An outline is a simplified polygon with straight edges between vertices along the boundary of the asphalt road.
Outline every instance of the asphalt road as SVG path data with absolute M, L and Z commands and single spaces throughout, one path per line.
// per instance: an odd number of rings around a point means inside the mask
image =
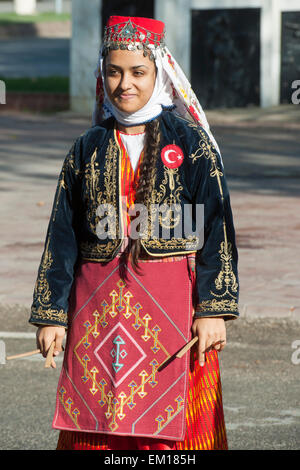
M 220 356 L 224 408 L 228 439 L 230 450 L 297 450 L 300 446 L 300 397 L 299 390 L 300 368 L 300 337 L 299 324 L 283 321 L 262 320 L 248 321 L 241 319 L 227 323 L 228 344 Z M 57 369 L 44 369 L 44 360 L 38 355 L 30 358 L 9 361 L 0 367 L 1 424 L 0 450 L 55 450 L 59 431 L 51 430 L 51 425 L 55 403 L 56 388 L 60 372 L 62 357 L 57 360 Z M 35 349 L 35 339 L 1 339 L 5 341 L 7 354 L 13 354 Z M 298 350 L 291 346 L 298 339 Z

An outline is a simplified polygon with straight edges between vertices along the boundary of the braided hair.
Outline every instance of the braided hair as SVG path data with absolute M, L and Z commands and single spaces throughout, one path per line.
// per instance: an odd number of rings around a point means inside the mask
M 144 157 L 140 166 L 139 180 L 134 183 L 135 197 L 135 202 L 146 206 L 148 195 L 152 192 L 154 180 L 154 172 L 158 155 L 159 153 L 161 137 L 159 118 L 157 118 L 145 125 L 146 137 Z M 133 268 L 138 273 L 138 260 L 142 251 L 142 247 L 140 238 L 136 239 L 129 238 L 127 249 L 122 254 L 120 258 L 126 262 L 128 257 L 130 257 Z M 104 63 L 103 61 L 104 70 L 106 70 L 106 63 L 108 51 L 104 55 Z M 124 275 L 123 268 L 120 268 L 120 275 L 124 280 Z M 124 266 L 121 262 L 119 266 Z
M 147 198 L 152 191 L 154 180 L 154 173 L 160 147 L 161 136 L 159 120 L 157 117 L 156 119 L 146 124 L 146 137 L 144 158 L 141 163 L 140 170 L 139 179 L 135 187 L 136 192 L 135 203 L 143 204 L 146 205 Z M 142 249 L 141 240 L 140 238 L 136 239 L 129 238 L 129 248 L 132 266 L 137 273 L 138 271 L 138 260 Z

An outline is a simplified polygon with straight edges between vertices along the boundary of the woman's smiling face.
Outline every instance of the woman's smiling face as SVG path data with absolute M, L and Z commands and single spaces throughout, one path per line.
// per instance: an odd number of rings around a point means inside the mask
M 148 56 L 144 57 L 143 51 L 115 50 L 111 50 L 107 55 L 104 62 L 105 72 L 105 86 L 107 94 L 112 104 L 122 112 L 133 113 L 144 107 L 151 97 L 154 89 L 156 77 L 156 70 L 155 63 L 150 60 Z

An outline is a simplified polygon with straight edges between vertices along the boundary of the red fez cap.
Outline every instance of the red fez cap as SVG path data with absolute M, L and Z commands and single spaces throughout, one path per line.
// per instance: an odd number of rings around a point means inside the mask
M 104 32 L 103 46 L 105 50 L 114 49 L 127 49 L 129 50 L 144 49 L 145 56 L 147 53 L 146 49 L 150 44 L 150 50 L 153 45 L 156 49 L 158 47 L 165 48 L 165 24 L 161 21 L 149 18 L 137 17 L 111 16 L 108 20 Z

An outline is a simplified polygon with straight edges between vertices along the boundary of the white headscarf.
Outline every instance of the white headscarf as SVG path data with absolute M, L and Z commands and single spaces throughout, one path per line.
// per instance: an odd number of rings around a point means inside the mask
M 102 47 L 99 56 L 99 60 L 95 75 L 97 79 L 97 96 L 92 121 L 92 125 L 98 125 L 105 119 L 113 115 L 119 123 L 125 126 L 131 126 L 144 124 L 154 119 L 159 116 L 164 108 L 173 107 L 172 111 L 176 114 L 186 119 L 203 127 L 209 135 L 219 153 L 220 153 L 218 145 L 211 132 L 204 112 L 187 78 L 179 65 L 172 56 L 170 51 L 164 46 L 164 53 L 161 48 L 155 48 L 150 43 L 147 48 L 151 49 L 154 56 L 157 69 L 156 81 L 153 93 L 150 99 L 144 107 L 134 113 L 128 113 L 120 111 L 112 104 L 107 95 L 104 85 L 105 81 L 103 65 Z

